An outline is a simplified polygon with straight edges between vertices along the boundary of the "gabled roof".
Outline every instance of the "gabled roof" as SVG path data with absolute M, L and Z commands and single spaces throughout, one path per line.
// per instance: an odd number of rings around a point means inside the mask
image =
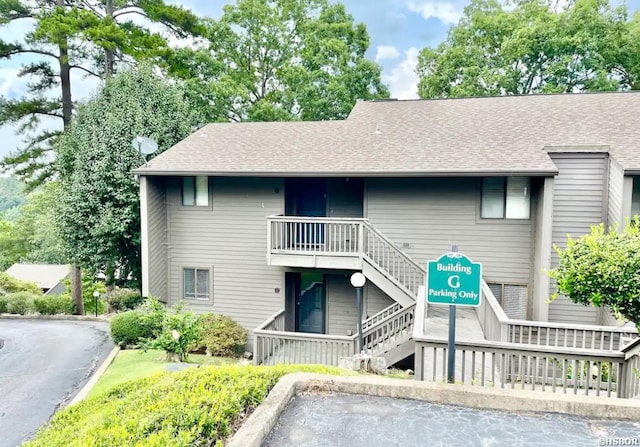
M 43 289 L 50 289 L 54 287 L 69 275 L 70 269 L 68 265 L 52 264 L 26 264 L 16 263 L 7 269 L 6 273 L 15 278 L 20 280 L 33 282 Z
M 509 96 L 499 97 L 397 101 L 393 100 L 358 102 L 347 120 L 318 122 L 228 123 L 209 124 L 134 172 L 145 175 L 182 175 L 197 174 L 220 175 L 281 176 L 382 175 L 388 176 L 510 174 L 553 175 L 558 171 L 546 151 L 545 147 L 609 147 L 611 153 L 626 170 L 640 169 L 640 152 L 636 149 L 640 140 L 640 92 L 615 93 Z

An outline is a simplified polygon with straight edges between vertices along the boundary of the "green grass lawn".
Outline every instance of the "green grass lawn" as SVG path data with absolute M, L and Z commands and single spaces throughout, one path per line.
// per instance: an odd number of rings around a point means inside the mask
M 112 388 L 117 385 L 131 380 L 150 376 L 156 373 L 163 372 L 168 364 L 165 360 L 165 353 L 161 350 L 148 350 L 146 353 L 141 350 L 122 350 L 118 354 L 111 365 L 100 379 L 94 388 L 89 393 L 88 397 L 92 397 Z M 237 359 L 224 358 L 195 354 L 190 354 L 188 358 L 189 363 L 204 365 L 220 365 L 237 363 Z

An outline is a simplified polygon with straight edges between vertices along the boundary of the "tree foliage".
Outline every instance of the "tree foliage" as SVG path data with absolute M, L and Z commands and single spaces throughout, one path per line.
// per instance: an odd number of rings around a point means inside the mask
M 120 64 L 134 60 L 155 59 L 168 51 L 167 36 L 151 30 L 132 18 L 142 16 L 146 21 L 161 24 L 174 35 L 182 37 L 199 31 L 199 19 L 188 11 L 178 6 L 168 5 L 162 0 L 43 0 L 35 2 L 26 0 L 0 0 L 0 27 L 17 21 L 34 23 L 34 28 L 25 35 L 23 41 L 8 41 L 0 39 L 0 60 L 29 55 L 29 62 L 23 63 L 19 76 L 29 78 L 28 93 L 22 98 L 0 97 L 0 125 L 18 124 L 18 133 L 25 136 L 25 146 L 2 161 L 0 167 L 13 172 L 34 187 L 42 183 L 53 175 L 52 164 L 52 149 L 62 130 L 70 124 L 74 107 L 71 88 L 72 72 L 78 71 L 87 76 L 102 78 L 113 71 Z M 47 126 L 42 126 L 44 118 L 48 118 Z
M 640 15 L 636 15 L 628 22 L 626 6 L 614 7 L 606 0 L 571 0 L 565 9 L 555 10 L 550 0 L 518 0 L 505 3 L 494 0 L 472 0 L 459 23 L 450 29 L 446 40 L 435 48 L 426 48 L 421 51 L 417 70 L 420 77 L 419 93 L 422 98 L 430 98 L 540 93 L 625 90 L 640 88 Z
M 635 220 L 627 223 L 622 230 L 611 228 L 607 233 L 603 224 L 592 227 L 591 233 L 576 239 L 569 238 L 566 250 L 555 247 L 560 259 L 558 268 L 552 270 L 551 275 L 557 282 L 557 294 L 565 295 L 574 302 L 589 306 L 599 307 L 606 306 L 612 309 L 616 315 L 621 316 L 633 322 L 640 328 L 640 222 L 637 216 Z
M 365 58 L 365 53 L 369 46 L 369 36 L 364 24 L 355 24 L 352 16 L 346 12 L 343 5 L 322 0 L 240 0 L 235 4 L 226 5 L 221 19 L 207 21 L 204 35 L 206 42 L 197 49 L 185 48 L 174 53 L 170 59 L 170 74 L 184 79 L 196 108 L 204 112 L 206 121 L 233 121 L 315 120 L 338 119 L 346 117 L 357 99 L 370 99 L 389 96 L 380 79 L 381 67 Z
M 181 90 L 154 75 L 151 68 L 145 67 L 113 75 L 99 94 L 79 109 L 70 130 L 61 142 L 58 154 L 58 168 L 61 174 L 62 189 L 57 215 L 57 220 L 66 252 L 71 260 L 94 272 L 104 272 L 110 278 L 117 272 L 120 279 L 132 276 L 134 280 L 140 278 L 140 241 L 139 186 L 131 172 L 145 161 L 131 145 L 133 138 L 140 135 L 152 138 L 158 143 L 158 152 L 162 152 L 188 135 L 193 127 L 188 106 Z
M 23 190 L 23 186 L 16 178 L 10 177 L 0 177 L 0 215 L 14 208 L 16 208 L 24 203 L 26 199 Z
M 63 250 L 55 222 L 55 212 L 59 191 L 59 183 L 51 182 L 28 195 L 26 203 L 19 207 L 13 209 L 11 214 L 16 216 L 11 219 L 0 217 L 0 270 L 6 269 L 14 263 L 19 262 L 65 264 L 68 260 Z

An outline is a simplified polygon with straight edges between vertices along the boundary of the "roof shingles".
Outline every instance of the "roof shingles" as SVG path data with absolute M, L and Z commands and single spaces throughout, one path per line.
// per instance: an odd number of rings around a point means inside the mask
M 358 102 L 347 120 L 316 122 L 241 123 L 209 124 L 137 170 L 138 174 L 281 175 L 430 175 L 490 173 L 521 173 L 554 174 L 557 170 L 544 147 L 560 147 L 609 146 L 611 153 L 625 169 L 640 169 L 640 152 L 636 149 L 640 138 L 640 92 L 617 93 L 512 96 L 504 97 L 431 100 Z

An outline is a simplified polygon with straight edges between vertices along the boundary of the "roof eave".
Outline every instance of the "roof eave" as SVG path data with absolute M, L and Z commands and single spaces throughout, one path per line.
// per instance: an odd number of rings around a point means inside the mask
M 339 171 L 323 172 L 271 171 L 203 171 L 136 169 L 132 173 L 142 176 L 198 176 L 202 175 L 224 177 L 469 177 L 492 176 L 525 176 L 546 177 L 558 175 L 558 169 L 530 169 L 496 170 L 458 171 L 398 171 L 394 172 L 388 171 L 383 172 L 369 171 Z

